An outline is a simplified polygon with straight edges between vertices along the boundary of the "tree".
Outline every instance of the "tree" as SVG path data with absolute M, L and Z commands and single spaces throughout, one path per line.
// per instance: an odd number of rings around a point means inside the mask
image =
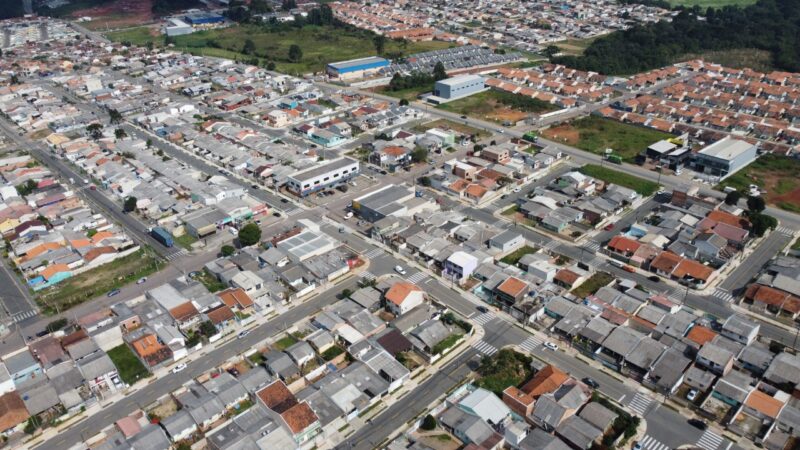
M 420 185 L 427 187 L 431 186 L 431 180 L 429 177 L 425 176 L 421 177 L 420 176 L 419 181 Z
M 747 204 L 748 210 L 752 213 L 760 213 L 764 210 L 766 206 L 763 197 L 759 196 L 749 196 L 747 200 Z
M 246 39 L 243 46 L 242 53 L 246 54 L 247 55 L 252 55 L 255 51 L 256 50 L 255 43 L 250 39 Z
M 122 115 L 115 109 L 109 109 L 109 117 L 110 121 L 112 124 L 116 124 L 122 121 L 123 119 Z
M 734 205 L 738 204 L 738 203 L 741 198 L 741 193 L 738 191 L 731 191 L 726 195 L 725 199 L 725 203 L 728 205 Z
M 437 421 L 433 415 L 429 414 L 424 418 L 420 428 L 426 431 L 430 431 L 435 429 L 437 425 Z
M 91 137 L 96 140 L 102 137 L 102 130 L 103 126 L 101 124 L 97 123 L 92 123 L 86 127 L 86 129 Z
M 132 196 L 129 196 L 125 199 L 123 209 L 126 213 L 132 212 L 136 210 L 136 206 L 138 201 L 136 197 Z
M 433 73 L 433 77 L 435 81 L 439 81 L 448 78 L 448 76 L 444 67 L 442 63 L 438 61 L 434 67 Z
M 268 5 L 266 0 L 251 0 L 249 6 L 251 11 L 256 14 L 261 14 L 271 12 L 272 8 Z
M 115 131 L 115 138 L 117 139 L 121 139 L 128 136 L 124 129 L 120 128 L 116 128 Z
M 548 45 L 544 50 L 543 48 L 542 54 L 548 58 L 548 59 L 552 58 L 556 55 L 561 52 L 560 48 L 554 45 Z
M 426 162 L 428 158 L 428 150 L 421 147 L 417 147 L 412 151 L 411 156 L 413 162 Z
M 298 62 L 302 59 L 303 53 L 300 47 L 296 44 L 292 44 L 289 49 L 288 52 L 288 58 L 290 62 Z
M 148 138 L 146 141 L 146 147 L 148 148 L 152 147 L 152 140 Z
M 386 37 L 383 35 L 376 35 L 373 39 L 373 43 L 375 47 L 376 51 L 377 54 L 380 55 L 384 53 L 386 41 Z
M 223 257 L 228 257 L 234 254 L 235 253 L 235 249 L 233 246 L 229 245 L 223 245 L 221 248 L 221 253 Z
M 51 322 L 46 326 L 46 330 L 51 333 L 62 329 L 67 326 L 68 322 L 69 321 L 65 318 L 60 318 L 62 319 L 58 319 Z
M 215 325 L 209 320 L 200 323 L 199 328 L 199 332 L 203 335 L 207 337 L 213 336 L 217 334 L 217 330 Z
M 749 216 L 752 226 L 753 233 L 758 237 L 763 236 L 768 230 L 777 228 L 778 222 L 776 218 L 765 214 L 759 213 L 751 213 Z
M 400 106 L 407 106 L 409 105 L 409 101 L 406 99 L 404 98 L 400 100 L 399 103 Z
M 273 71 L 276 69 L 276 65 L 274 61 L 269 61 L 267 64 L 267 70 Z
M 238 236 L 240 244 L 244 247 L 250 246 L 256 244 L 260 241 L 261 237 L 261 230 L 257 224 L 250 223 L 246 225 L 239 231 Z
M 344 289 L 341 293 L 341 297 L 344 298 L 351 297 L 349 296 L 353 293 L 351 289 Z
M 295 0 L 283 0 L 281 5 L 281 9 L 285 11 L 289 11 L 297 8 L 297 4 Z

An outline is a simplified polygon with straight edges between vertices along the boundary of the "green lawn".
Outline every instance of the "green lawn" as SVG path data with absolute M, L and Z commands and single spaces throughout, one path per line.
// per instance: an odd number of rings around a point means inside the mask
M 196 243 L 198 239 L 188 233 L 184 233 L 184 234 L 178 237 L 174 237 L 174 241 L 180 246 L 190 250 L 192 249 L 192 244 Z
M 518 212 L 519 210 L 519 205 L 515 204 L 510 206 L 501 213 L 501 215 L 506 216 L 511 216 Z
M 37 300 L 46 314 L 56 313 L 56 304 L 62 312 L 74 306 L 115 289 L 121 288 L 125 285 L 142 277 L 150 275 L 163 265 L 159 266 L 157 260 L 151 255 L 141 250 L 67 279 L 39 293 Z
M 726 187 L 732 187 L 743 193 L 749 192 L 749 185 L 754 184 L 766 190 L 765 199 L 767 203 L 792 212 L 800 212 L 800 180 L 798 176 L 800 172 L 800 160 L 775 154 L 764 154 L 752 163 L 728 178 L 714 188 L 722 191 Z
M 559 141 L 593 153 L 601 155 L 609 148 L 613 149 L 613 154 L 621 156 L 627 162 L 632 162 L 637 154 L 641 153 L 650 145 L 658 141 L 675 137 L 676 136 L 649 128 L 624 123 L 610 119 L 592 115 L 576 120 L 568 124 L 552 127 L 543 131 L 542 135 L 550 139 Z
M 456 342 L 463 336 L 459 333 L 453 333 L 433 347 L 432 351 L 433 355 L 440 354 L 456 344 Z
M 212 293 L 224 290 L 228 287 L 216 278 L 212 273 L 205 269 L 194 279 L 200 282 Z
M 516 265 L 521 258 L 525 255 L 535 253 L 537 250 L 537 248 L 528 246 L 526 245 L 507 255 L 501 259 L 501 262 L 511 265 Z
M 287 335 L 275 342 L 274 346 L 276 350 L 280 351 L 284 350 L 294 344 L 298 342 L 298 339 L 291 335 Z
M 410 88 L 398 90 L 391 90 L 386 87 L 377 88 L 375 91 L 378 93 L 401 99 L 405 99 L 409 101 L 409 102 L 416 101 L 419 95 L 429 92 L 433 91 L 433 87 L 431 84 L 430 86 Z
M 756 3 L 756 0 L 667 0 L 673 6 L 678 6 L 682 5 L 691 7 L 697 5 L 704 9 L 710 7 L 717 8 L 721 8 L 728 5 L 735 6 L 747 6 Z
M 127 344 L 123 344 L 108 350 L 108 355 L 116 367 L 120 376 L 121 380 L 132 386 L 136 381 L 149 377 L 151 375 Z
M 523 119 L 530 113 L 539 113 L 551 111 L 558 109 L 555 105 L 536 99 L 501 91 L 489 90 L 436 106 L 439 109 L 454 113 L 492 121 L 502 123 L 507 121 L 516 122 Z
M 363 30 L 339 29 L 328 26 L 316 26 L 308 25 L 301 28 L 260 26 L 256 25 L 236 25 L 227 28 L 203 31 L 176 37 L 174 41 L 175 48 L 199 55 L 246 59 L 259 58 L 262 62 L 266 60 L 275 61 L 277 70 L 285 73 L 298 74 L 323 71 L 328 63 L 374 55 L 375 51 L 371 33 Z M 385 44 L 385 53 L 403 55 L 451 47 L 451 43 L 439 41 L 409 42 L 405 45 L 398 41 L 390 40 Z M 153 37 L 146 31 L 132 29 L 119 32 L 108 33 L 109 38 L 116 41 L 127 41 L 141 45 L 152 42 L 156 45 L 164 45 L 164 36 Z M 303 55 L 299 62 L 291 62 L 288 57 L 288 50 L 293 43 L 301 47 Z M 256 45 L 255 55 L 243 55 L 241 51 L 246 39 L 251 39 Z
M 601 288 L 611 283 L 614 279 L 613 275 L 603 272 L 597 272 L 579 286 L 571 291 L 571 292 L 579 298 L 584 298 L 597 292 Z
M 578 169 L 581 173 L 604 181 L 626 187 L 634 190 L 644 197 L 652 195 L 658 190 L 659 186 L 657 183 L 640 178 L 626 173 L 611 169 L 606 166 L 602 167 L 598 165 L 588 164 Z

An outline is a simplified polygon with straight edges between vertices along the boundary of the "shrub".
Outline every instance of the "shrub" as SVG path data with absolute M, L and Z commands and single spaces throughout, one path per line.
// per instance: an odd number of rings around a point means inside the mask
M 422 429 L 428 431 L 434 430 L 437 426 L 437 422 L 435 418 L 431 414 L 427 414 L 429 415 L 426 415 L 420 427 Z

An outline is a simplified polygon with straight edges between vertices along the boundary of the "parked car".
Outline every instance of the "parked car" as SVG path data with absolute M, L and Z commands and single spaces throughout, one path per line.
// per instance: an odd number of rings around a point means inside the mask
M 655 275 L 650 275 L 652 276 L 648 276 L 648 280 L 652 281 L 653 282 L 660 282 L 660 278 L 659 277 Z
M 698 419 L 692 418 L 694 419 L 689 419 L 687 422 L 692 426 L 701 430 L 706 430 L 707 426 L 706 422 L 700 419 Z
M 632 450 L 641 450 L 643 449 L 642 444 L 637 441 L 633 445 Z
M 344 216 L 345 219 L 349 219 L 353 217 L 354 215 L 352 211 L 348 211 Z
M 274 212 L 271 214 L 275 217 L 279 217 L 277 218 L 281 217 L 281 214 L 278 212 Z
M 519 187 L 517 187 L 513 189 L 514 194 L 515 193 L 517 193 L 521 192 L 521 188 Z
M 594 389 L 598 389 L 600 386 L 598 382 L 589 377 L 586 377 L 582 379 L 582 380 L 586 385 Z
M 688 392 L 687 397 L 687 399 L 690 401 L 694 401 L 696 398 L 698 394 L 698 392 L 696 389 L 692 389 Z
M 405 270 L 402 266 L 398 265 L 393 269 L 399 274 L 405 276 L 407 272 Z
M 248 335 L 250 331 L 248 330 L 242 330 L 236 337 L 240 339 L 243 338 Z
M 136 283 L 138 285 L 145 283 L 147 281 L 147 277 L 142 277 L 138 279 Z
M 543 344 L 545 348 L 550 349 L 548 350 L 557 351 L 558 349 L 558 347 L 555 343 L 548 341 Z
M 606 231 L 610 231 L 614 229 L 614 224 L 612 223 L 609 224 L 604 227 L 605 232 Z
M 120 289 L 113 289 L 113 290 L 107 293 L 107 297 L 112 297 L 117 295 L 121 292 Z
M 289 200 L 284 198 L 281 198 L 280 202 L 285 204 L 290 202 L 289 201 Z
M 177 373 L 187 368 L 187 366 L 185 363 L 181 363 L 172 368 L 172 373 Z

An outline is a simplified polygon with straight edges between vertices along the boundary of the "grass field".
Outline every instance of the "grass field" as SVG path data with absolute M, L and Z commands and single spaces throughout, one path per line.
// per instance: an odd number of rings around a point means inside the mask
M 587 164 L 579 169 L 580 172 L 592 177 L 602 180 L 606 182 L 633 189 L 641 195 L 647 197 L 656 192 L 659 187 L 657 183 L 640 178 L 626 173 L 592 164 Z
M 126 284 L 153 273 L 157 270 L 157 260 L 142 250 L 140 250 L 127 256 L 69 278 L 53 287 L 47 289 L 40 294 L 37 300 L 47 314 L 55 313 L 57 309 L 62 312 L 74 306 L 115 289 L 120 288 Z
M 109 350 L 108 355 L 116 367 L 122 381 L 132 386 L 137 381 L 148 377 L 151 375 L 142 363 L 133 352 L 127 344 L 123 344 Z
M 560 48 L 563 53 L 569 55 L 582 55 L 585 50 L 590 44 L 601 36 L 594 36 L 594 37 L 583 39 L 567 39 L 563 41 L 555 42 L 554 45 Z
M 699 6 L 704 9 L 709 7 L 716 8 L 721 8 L 725 6 L 747 6 L 756 3 L 756 0 L 666 0 L 673 6 Z
M 648 128 L 627 124 L 613 120 L 591 115 L 568 123 L 543 130 L 542 135 L 549 139 L 567 144 L 595 154 L 602 155 L 606 149 L 610 148 L 626 162 L 633 162 L 635 156 L 645 150 L 648 146 L 657 141 L 674 137 L 673 135 Z
M 754 184 L 766 190 L 765 199 L 767 203 L 792 212 L 800 212 L 800 180 L 798 176 L 800 172 L 800 160 L 779 155 L 765 154 L 743 169 L 723 181 L 716 188 L 721 190 L 729 186 L 735 188 L 741 192 L 746 193 L 749 189 L 749 185 Z
M 423 132 L 433 128 L 439 128 L 452 130 L 458 133 L 469 135 L 474 135 L 480 138 L 489 136 L 490 134 L 486 131 L 445 119 L 438 119 L 433 121 L 418 125 L 413 128 L 416 132 Z
M 375 92 L 381 94 L 401 99 L 405 99 L 409 101 L 409 102 L 416 101 L 419 95 L 429 92 L 432 92 L 433 88 L 433 84 L 429 86 L 412 88 L 403 89 L 399 90 L 391 90 L 386 87 L 381 87 L 374 89 Z
M 571 291 L 571 292 L 579 298 L 584 298 L 597 292 L 601 288 L 611 283 L 614 279 L 613 275 L 603 272 L 597 272 L 579 286 Z
M 529 113 L 540 113 L 555 110 L 557 106 L 536 99 L 524 97 L 509 93 L 491 90 L 487 90 L 473 95 L 437 106 L 437 108 L 443 110 L 480 119 L 493 121 L 499 123 L 510 122 L 515 123 L 528 117 Z
M 337 29 L 327 26 L 306 26 L 302 28 L 292 28 L 277 30 L 255 25 L 237 25 L 228 28 L 204 31 L 176 37 L 174 41 L 175 48 L 195 54 L 233 59 L 251 59 L 257 56 L 261 61 L 268 60 L 275 61 L 277 71 L 295 74 L 323 71 L 327 63 L 375 55 L 375 51 L 371 33 L 361 30 Z M 404 55 L 431 50 L 447 48 L 454 44 L 440 41 L 409 42 L 405 45 L 397 41 L 389 40 L 385 46 L 385 53 L 399 53 Z M 164 36 L 154 35 L 148 30 L 130 29 L 124 31 L 107 33 L 110 39 L 121 42 L 129 41 L 134 44 L 143 45 L 151 41 L 155 45 L 164 45 Z M 304 54 L 299 62 L 289 62 L 288 51 L 292 44 L 297 44 Z M 255 55 L 245 55 L 240 53 L 246 39 L 251 39 L 256 45 Z
M 174 238 L 175 243 L 186 249 L 191 250 L 193 245 L 198 239 L 188 233 L 185 233 L 182 235 Z
M 518 249 L 502 258 L 501 262 L 511 265 L 516 265 L 523 256 L 537 252 L 537 248 L 528 246 L 527 245 Z

